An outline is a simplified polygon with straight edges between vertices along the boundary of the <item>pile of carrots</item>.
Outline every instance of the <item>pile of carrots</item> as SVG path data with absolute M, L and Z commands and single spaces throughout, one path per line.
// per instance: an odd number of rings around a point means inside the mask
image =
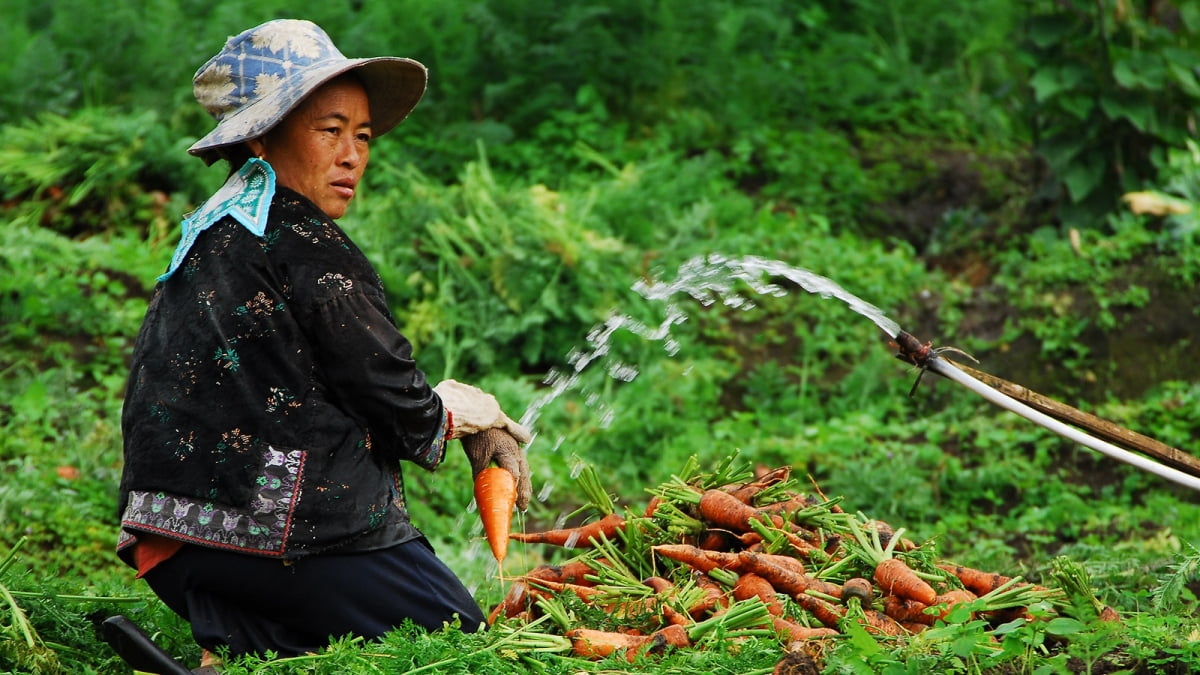
M 560 564 L 541 564 L 510 581 L 505 598 L 491 609 L 489 623 L 502 626 L 527 625 L 549 626 L 575 656 L 601 659 L 618 653 L 631 660 L 669 649 L 719 647 L 750 636 L 774 638 L 790 651 L 806 650 L 859 630 L 882 639 L 901 639 L 939 624 L 982 619 L 993 628 L 1012 621 L 1036 621 L 1059 615 L 1120 620 L 1114 611 L 1097 601 L 1081 568 L 1065 559 L 1055 560 L 1054 588 L 938 560 L 933 542 L 915 543 L 883 522 L 843 510 L 840 503 L 792 477 L 788 467 L 756 471 L 733 456 L 712 472 L 701 473 L 694 459 L 671 480 L 648 491 L 652 496 L 643 508 L 618 510 L 590 468 L 578 477 L 595 518 L 580 527 L 508 534 L 509 540 L 570 550 L 576 554 Z

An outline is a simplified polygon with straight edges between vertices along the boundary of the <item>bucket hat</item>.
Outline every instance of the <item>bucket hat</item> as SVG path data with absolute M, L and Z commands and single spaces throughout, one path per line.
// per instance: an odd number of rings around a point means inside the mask
M 397 57 L 347 58 L 335 46 L 324 30 L 308 20 L 281 19 L 267 22 L 229 38 L 221 51 L 198 70 L 193 78 L 194 96 L 217 122 L 216 128 L 192 145 L 187 151 L 211 164 L 219 158 L 218 149 L 261 136 L 277 124 L 309 94 L 327 81 L 352 70 L 360 77 L 368 99 L 374 137 L 382 135 L 400 123 L 413 109 L 424 93 L 428 76 L 425 66 L 415 60 Z

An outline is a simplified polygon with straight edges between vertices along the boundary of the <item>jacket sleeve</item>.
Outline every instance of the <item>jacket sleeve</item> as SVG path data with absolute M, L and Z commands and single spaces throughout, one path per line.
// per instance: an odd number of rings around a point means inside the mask
M 369 430 L 373 450 L 390 460 L 406 459 L 429 469 L 435 468 L 443 459 L 451 422 L 449 414 L 412 357 L 412 345 L 394 325 L 381 291 L 358 281 L 333 276 L 317 283 L 323 286 L 309 315 L 306 329 L 317 352 L 314 356 L 320 378 L 328 388 L 327 397 Z

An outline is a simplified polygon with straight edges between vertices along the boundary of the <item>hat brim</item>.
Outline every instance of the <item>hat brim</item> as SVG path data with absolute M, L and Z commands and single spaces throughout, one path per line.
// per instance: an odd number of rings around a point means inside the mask
M 339 60 L 301 73 L 296 81 L 283 83 L 271 92 L 243 106 L 221 120 L 213 130 L 189 147 L 188 152 L 210 165 L 220 158 L 219 148 L 232 146 L 263 135 L 276 125 L 314 91 L 332 79 L 352 71 L 361 78 L 367 97 L 370 110 L 373 136 L 378 137 L 391 130 L 407 117 L 423 96 L 427 82 L 426 66 L 414 60 L 396 56 Z

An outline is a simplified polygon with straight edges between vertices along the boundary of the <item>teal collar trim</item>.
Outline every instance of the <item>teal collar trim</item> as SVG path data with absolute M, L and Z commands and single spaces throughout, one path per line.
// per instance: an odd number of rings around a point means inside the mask
M 226 216 L 231 216 L 253 234 L 260 238 L 264 236 L 270 204 L 275 192 L 277 178 L 269 163 L 257 158 L 251 158 L 218 190 L 196 210 L 186 215 L 182 222 L 182 235 L 167 271 L 157 279 L 161 282 L 170 277 L 182 263 L 199 234 Z

